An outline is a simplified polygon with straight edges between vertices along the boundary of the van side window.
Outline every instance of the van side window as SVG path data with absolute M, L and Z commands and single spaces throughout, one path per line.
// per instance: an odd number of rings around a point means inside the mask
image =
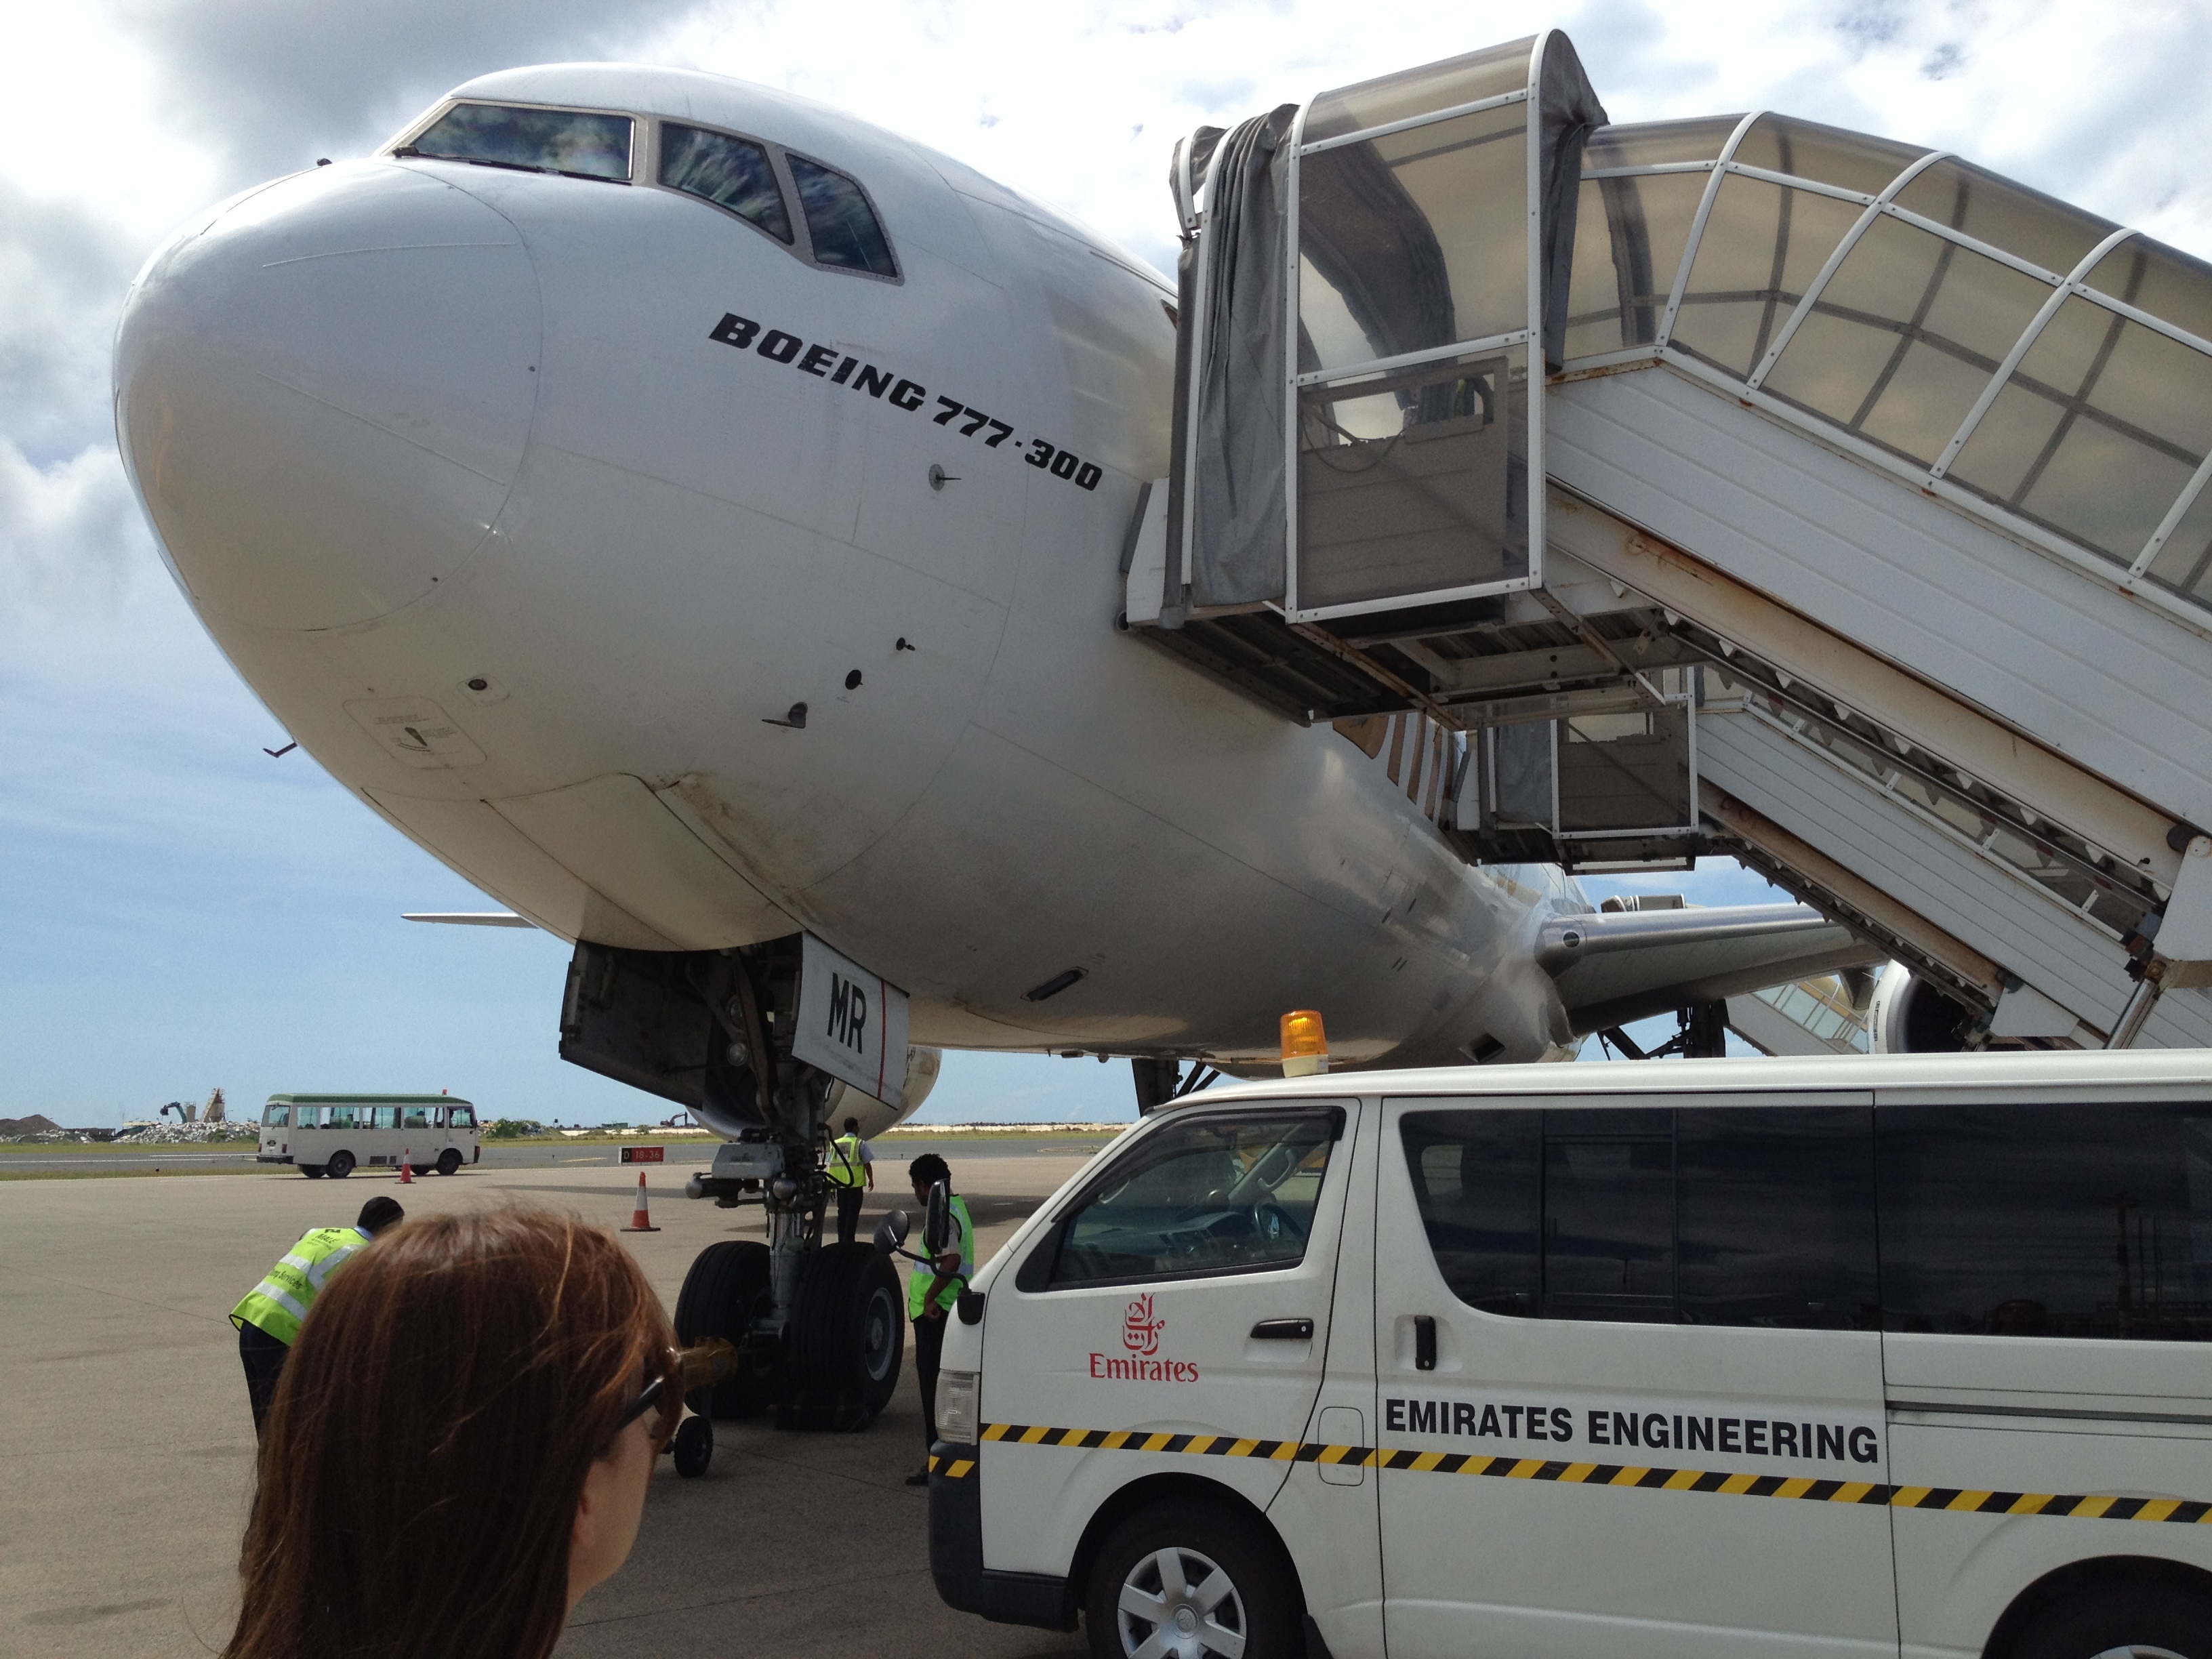
M 327 1127 L 350 1129 L 356 1127 L 356 1114 L 361 1109 L 350 1105 L 338 1105 L 327 1108 Z
M 1440 1111 L 1407 1114 L 1401 1134 L 1423 1224 L 1440 1273 L 1455 1297 L 1483 1312 L 1614 1322 L 1871 1328 L 1878 1320 L 1871 1116 L 1866 1109 L 1753 1108 L 1715 1110 Z
M 1662 1109 L 1546 1113 L 1543 1175 L 1543 1312 L 1552 1317 L 1669 1322 L 1674 1318 L 1674 1172 L 1671 1113 Z
M 412 1106 L 404 1109 L 400 1126 L 404 1128 L 428 1128 L 431 1127 L 430 1109 L 423 1106 Z
M 1177 1277 L 1287 1267 L 1302 1261 L 1336 1132 L 1335 1115 L 1305 1113 L 1273 1118 L 1237 1117 L 1190 1122 L 1149 1137 L 1083 1198 L 1066 1219 L 1049 1283 L 1055 1285 Z
M 1439 1271 L 1455 1296 L 1474 1309 L 1498 1314 L 1534 1315 L 1540 1290 L 1539 1255 L 1541 1206 L 1542 1113 L 1532 1109 L 1490 1112 L 1435 1112 L 1408 1115 L 1402 1121 L 1402 1140 L 1421 1217 Z
M 1720 1110 L 1682 1109 L 1676 1114 L 1679 1317 L 1686 1323 L 1873 1329 L 1879 1321 L 1871 1111 L 1864 1108 L 1768 1108 Z
M 474 1128 L 476 1125 L 472 1109 L 465 1106 L 457 1106 L 447 1109 L 449 1126 L 455 1128 Z
M 2212 1103 L 1884 1108 L 1878 1135 L 1886 1328 L 1896 1331 L 2212 1341 Z
M 398 1127 L 398 1108 L 391 1106 L 384 1106 L 372 1109 L 374 1115 L 374 1122 L 372 1127 L 378 1128 L 395 1128 Z
M 817 264 L 893 278 L 898 276 L 898 268 L 880 226 L 860 185 L 849 177 L 792 153 L 786 157 L 801 202 Z
M 766 149 L 760 144 L 728 135 L 673 123 L 662 124 L 659 179 L 662 185 L 700 198 L 725 209 L 788 245 L 794 240 L 791 220 Z

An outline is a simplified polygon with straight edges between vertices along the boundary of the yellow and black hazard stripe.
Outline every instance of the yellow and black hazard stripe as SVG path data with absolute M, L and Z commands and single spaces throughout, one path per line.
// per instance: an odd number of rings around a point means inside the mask
M 981 1435 L 985 1443 L 1240 1458 L 1621 1487 L 1980 1514 L 2029 1515 L 2212 1525 L 2212 1503 L 2166 1498 L 2150 1499 L 2103 1494 L 2059 1494 L 1989 1491 L 1579 1462 L 1150 1431 L 1087 1430 L 989 1423 Z M 978 1468 L 975 1457 L 932 1456 L 931 1470 L 954 1480 L 970 1478 Z

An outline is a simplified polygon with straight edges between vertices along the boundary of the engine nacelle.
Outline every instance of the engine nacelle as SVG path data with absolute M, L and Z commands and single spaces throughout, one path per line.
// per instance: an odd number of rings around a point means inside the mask
M 1876 983 L 1867 1012 L 1870 1051 L 1875 1054 L 1947 1053 L 1964 1051 L 1978 1020 L 1974 1011 L 1930 981 L 1917 976 L 1905 964 L 1893 961 L 1885 967 Z
M 931 1092 L 941 1070 L 942 1051 L 935 1048 L 908 1047 L 902 1106 L 895 1108 L 841 1080 L 832 1086 L 823 1117 L 833 1137 L 842 1133 L 846 1117 L 857 1118 L 860 1137 L 870 1139 L 913 1116 Z

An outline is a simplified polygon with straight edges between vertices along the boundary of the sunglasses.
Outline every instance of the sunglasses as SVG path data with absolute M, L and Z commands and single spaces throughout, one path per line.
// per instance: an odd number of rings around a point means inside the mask
M 647 1413 L 658 1413 L 661 1420 L 655 1424 L 653 1437 L 656 1443 L 665 1443 L 674 1428 L 673 1419 L 680 1412 L 680 1401 L 675 1401 L 672 1410 L 665 1375 L 656 1375 L 642 1389 L 625 1410 L 614 1430 L 617 1436 Z

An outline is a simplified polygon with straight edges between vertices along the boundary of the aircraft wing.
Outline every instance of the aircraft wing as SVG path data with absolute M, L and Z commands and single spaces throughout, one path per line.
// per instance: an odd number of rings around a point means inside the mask
M 1552 975 L 1577 1035 L 1842 969 L 1881 963 L 1887 957 L 1807 905 L 1784 904 L 1553 916 L 1543 924 L 1538 940 L 1537 962 Z

